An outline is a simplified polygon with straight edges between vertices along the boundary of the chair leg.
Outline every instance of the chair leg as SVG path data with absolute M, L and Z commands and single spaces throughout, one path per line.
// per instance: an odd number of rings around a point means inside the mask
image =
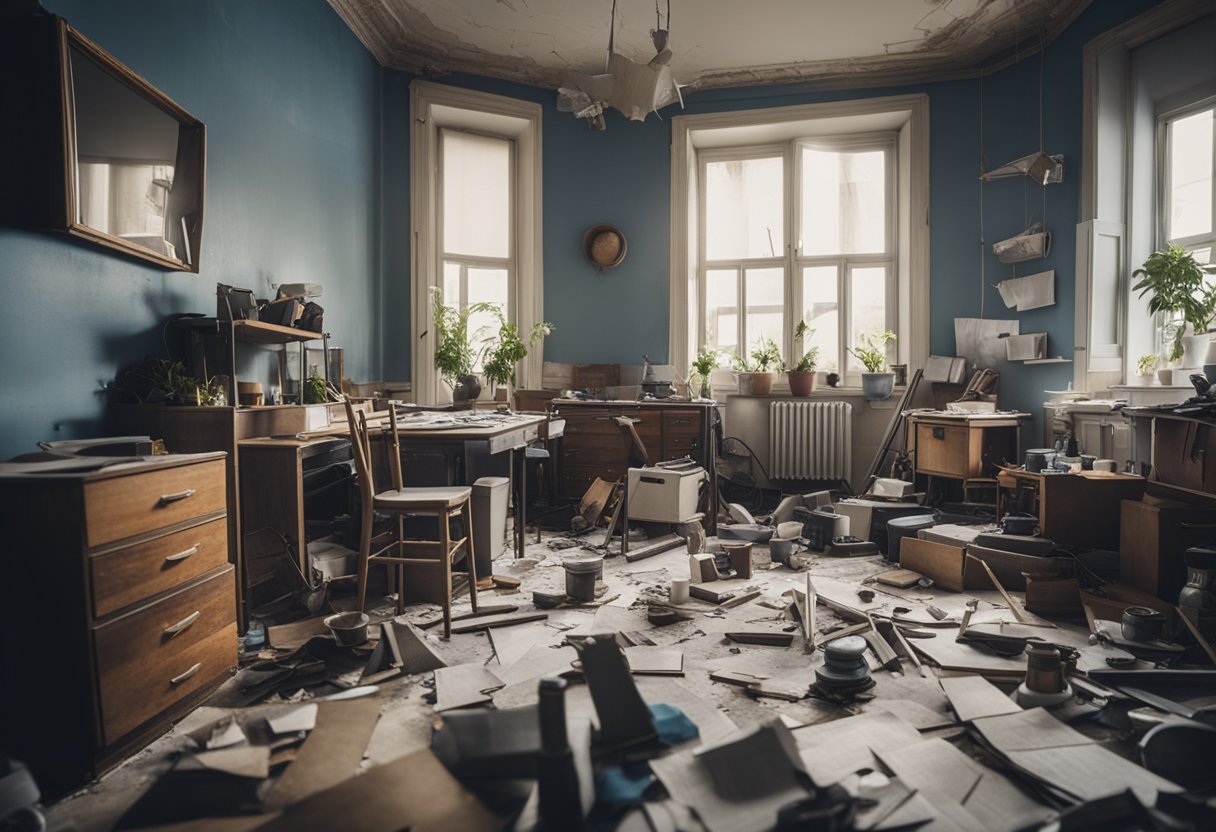
M 373 530 L 373 513 L 369 506 L 365 506 L 362 515 L 362 522 L 358 568 L 358 608 L 361 612 L 366 610 L 366 595 L 368 580 L 370 553 Z
M 405 574 L 406 564 L 397 562 L 396 567 L 397 599 L 396 610 L 398 615 L 404 614 L 405 610 L 404 590 L 405 586 Z M 394 550 L 398 557 L 406 557 L 404 538 L 404 519 L 401 515 L 397 517 L 397 539 Z
M 450 639 L 451 631 L 452 585 L 452 561 L 450 553 L 451 541 L 449 524 L 450 520 L 447 510 L 442 510 L 439 517 L 441 552 L 444 581 L 443 603 L 444 635 L 445 639 Z
M 476 568 L 470 501 L 466 500 L 462 506 L 461 513 L 464 522 L 466 541 L 466 560 L 469 577 L 470 595 L 473 613 L 478 611 L 477 583 L 478 579 Z

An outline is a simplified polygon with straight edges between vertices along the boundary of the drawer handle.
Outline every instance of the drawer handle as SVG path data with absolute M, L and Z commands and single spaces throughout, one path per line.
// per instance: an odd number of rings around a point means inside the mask
M 173 637 L 189 627 L 198 620 L 201 615 L 201 611 L 196 611 L 191 614 L 177 623 L 165 628 L 163 632 L 166 636 Z
M 938 440 L 943 440 L 945 437 L 945 433 L 944 428 L 940 427 L 933 427 L 931 433 L 933 439 Z
M 160 505 L 165 505 L 181 501 L 190 497 L 196 493 L 194 489 L 187 489 L 183 491 L 169 494 L 160 495 L 159 502 Z
M 199 548 L 199 544 L 195 544 L 187 549 L 177 553 L 169 555 L 165 557 L 165 562 L 176 562 L 184 560 L 192 556 L 198 552 Z
M 194 676 L 202 668 L 202 663 L 198 662 L 181 674 L 170 679 L 169 683 L 175 686 L 184 682 Z

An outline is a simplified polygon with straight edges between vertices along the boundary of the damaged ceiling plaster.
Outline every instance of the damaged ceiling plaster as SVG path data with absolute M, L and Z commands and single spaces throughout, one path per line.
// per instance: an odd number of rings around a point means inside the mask
M 1048 42 L 1088 5 L 1089 0 L 753 0 L 673 0 L 670 67 L 684 83 L 697 81 L 699 89 L 799 81 L 825 86 L 864 86 L 917 82 L 964 75 L 994 60 L 1020 40 L 1034 39 L 1041 31 Z M 464 72 L 557 89 L 574 73 L 592 74 L 604 72 L 611 0 L 459 0 L 328 0 L 383 66 L 425 75 Z M 643 65 L 655 56 L 650 34 L 657 21 L 653 0 L 618 0 L 615 40 L 618 53 Z

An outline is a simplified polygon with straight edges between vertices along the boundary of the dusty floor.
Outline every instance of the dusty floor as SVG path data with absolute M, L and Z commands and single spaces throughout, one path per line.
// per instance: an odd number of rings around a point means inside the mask
M 822 662 L 822 650 L 810 651 L 786 609 L 790 589 L 805 586 L 805 574 L 772 562 L 765 545 L 753 549 L 754 577 L 714 585 L 759 588 L 760 597 L 728 610 L 694 599 L 685 605 L 692 619 L 658 628 L 647 621 L 645 598 L 650 591 L 665 599 L 670 578 L 688 575 L 687 556 L 683 547 L 632 563 L 618 556 L 605 560 L 604 589 L 597 606 L 551 610 L 547 620 L 443 639 L 440 626 L 426 631 L 428 643 L 450 665 L 474 661 L 486 663 L 507 685 L 492 695 L 497 708 L 535 702 L 537 678 L 569 668 L 567 663 L 550 661 L 567 635 L 603 632 L 642 633 L 656 644 L 684 652 L 683 677 L 634 677 L 645 699 L 679 706 L 700 728 L 702 741 L 711 742 L 735 730 L 760 724 L 781 716 L 800 724 L 811 724 L 873 709 L 894 710 L 909 719 L 946 724 L 928 735 L 953 736 L 959 734 L 934 671 L 926 667 L 923 675 L 905 658 L 903 673 L 875 670 L 874 700 L 844 707 L 809 699 L 793 702 L 751 696 L 738 686 L 710 681 L 709 671 L 731 669 L 790 681 L 804 689 L 814 680 L 813 668 Z M 107 830 L 190 743 L 184 734 L 224 716 L 226 710 L 202 706 L 160 739 L 91 786 L 53 806 L 48 813 L 51 829 Z M 812 557 L 808 562 L 819 595 L 861 609 L 890 613 L 897 606 L 911 609 L 905 616 L 926 621 L 929 603 L 958 618 L 971 598 L 979 598 L 979 618 L 1013 620 L 997 592 L 954 593 L 916 588 L 902 590 L 869 583 L 876 596 L 865 604 L 856 593 L 869 576 L 892 568 L 876 557 L 840 559 Z M 435 713 L 423 697 L 430 692 L 430 672 L 391 681 L 381 685 L 382 716 L 368 746 L 364 767 L 385 763 L 429 744 Z M 517 605 L 531 611 L 532 591 L 560 592 L 564 589 L 563 557 L 588 553 L 579 548 L 560 550 L 551 547 L 554 536 L 536 544 L 534 536 L 523 559 L 514 559 L 509 549 L 495 564 L 495 574 L 515 575 L 523 581 L 519 592 L 482 591 L 482 602 Z M 724 638 L 726 631 L 765 630 L 794 632 L 793 645 L 786 647 L 739 645 Z M 1088 649 L 1086 631 L 1064 624 L 1054 638 Z M 575 684 L 568 697 L 568 708 L 592 712 L 585 686 Z M 816 626 L 823 633 L 847 624 L 821 605 Z M 409 606 L 405 617 L 414 622 L 434 616 L 435 606 Z M 470 609 L 467 595 L 458 600 L 456 613 Z M 377 611 L 383 618 L 393 613 L 390 601 Z M 255 706 L 269 713 L 275 705 Z

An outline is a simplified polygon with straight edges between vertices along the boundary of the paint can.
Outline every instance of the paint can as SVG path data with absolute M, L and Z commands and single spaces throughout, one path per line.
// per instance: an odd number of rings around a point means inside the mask
M 690 597 L 689 591 L 690 579 L 676 578 L 678 579 L 672 579 L 669 592 L 669 602 L 677 605 L 687 603 Z
M 598 556 L 568 558 L 562 562 L 566 572 L 566 595 L 573 599 L 586 602 L 593 601 L 595 597 L 594 593 L 596 581 L 602 577 L 603 567 L 603 558 Z

